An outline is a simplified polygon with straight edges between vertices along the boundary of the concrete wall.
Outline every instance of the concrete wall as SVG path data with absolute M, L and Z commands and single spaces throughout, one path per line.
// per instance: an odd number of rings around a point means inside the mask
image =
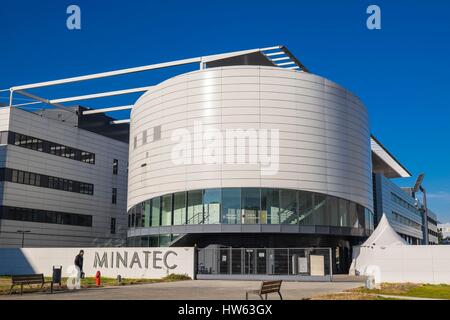
M 8 182 L 0 182 L 1 198 L 1 205 L 92 215 L 93 219 L 93 227 L 85 227 L 6 220 L 0 220 L 0 247 L 21 247 L 21 235 L 15 232 L 21 228 L 32 231 L 26 235 L 25 247 L 68 247 L 114 245 L 123 241 L 127 227 L 126 202 L 128 148 L 127 144 L 84 130 L 79 129 L 70 124 L 48 119 L 16 108 L 0 108 L 0 131 L 12 131 L 87 151 L 95 153 L 95 165 L 90 164 L 12 145 L 0 145 L 0 160 L 2 167 L 27 171 L 94 184 L 94 196 Z M 110 234 L 110 226 L 111 216 L 116 218 L 116 234 Z M 119 160 L 118 175 L 112 175 L 113 158 Z M 111 203 L 113 186 L 118 189 L 117 205 Z
M 141 202 L 157 196 L 180 191 L 208 188 L 247 187 L 262 187 L 294 189 L 323 193 L 353 201 L 373 211 L 371 173 L 371 158 L 368 116 L 367 111 L 359 99 L 335 83 L 316 75 L 271 67 L 249 66 L 238 66 L 207 69 L 184 74 L 167 80 L 151 89 L 136 102 L 131 114 L 128 195 L 128 209 Z M 191 133 L 196 122 L 215 127 L 222 131 L 229 129 L 278 129 L 280 136 L 280 164 L 278 173 L 272 176 L 261 175 L 261 164 L 207 164 L 175 165 L 171 159 L 171 152 L 176 142 L 171 141 L 172 132 L 177 129 L 188 129 Z M 153 129 L 161 125 L 161 140 L 153 141 Z M 147 131 L 147 142 L 142 138 Z
M 186 274 L 192 278 L 194 277 L 194 248 L 180 248 L 81 248 L 85 251 L 83 267 L 86 277 L 93 277 L 97 271 L 101 272 L 102 276 L 116 278 L 118 274 L 126 278 L 160 278 L 170 274 Z M 75 257 L 79 252 L 80 248 L 30 248 L 20 249 L 20 248 L 8 249 L 4 248 L 0 250 L 0 275 L 22 274 L 43 273 L 47 276 L 51 276 L 53 266 L 61 265 L 63 268 L 63 277 L 68 277 L 71 273 L 69 267 L 73 266 Z M 116 258 L 118 252 L 124 259 L 127 255 L 126 265 Z M 96 254 L 100 260 L 106 255 L 107 264 L 99 264 L 99 260 L 96 261 Z
M 402 246 L 382 247 L 354 247 L 353 254 L 353 262 L 351 268 L 351 273 L 367 274 L 367 267 L 372 266 L 379 267 L 381 282 L 386 282 L 403 283 L 407 282 L 420 283 L 430 283 L 434 284 L 445 283 L 450 284 L 450 245 L 406 245 Z

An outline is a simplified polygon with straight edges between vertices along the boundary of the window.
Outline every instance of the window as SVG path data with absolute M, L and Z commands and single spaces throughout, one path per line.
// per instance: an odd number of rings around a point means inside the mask
M 113 175 L 117 175 L 118 173 L 118 159 L 113 159 Z
M 52 142 L 25 135 L 19 133 L 4 131 L 1 135 L 2 139 L 5 134 L 7 139 L 1 140 L 10 144 L 37 151 L 52 154 L 56 156 L 64 157 L 70 159 L 80 161 L 91 164 L 95 164 L 95 154 L 67 146 Z
M 222 190 L 223 207 L 222 216 L 222 223 L 227 224 L 241 224 L 241 189 L 237 188 L 226 188 Z
M 297 224 L 298 220 L 297 211 L 297 198 L 296 200 L 297 191 L 284 189 L 280 191 L 280 224 Z
M 161 226 L 167 226 L 171 225 L 172 221 L 172 195 L 170 194 L 162 197 L 162 203 L 161 222 Z
M 315 194 L 314 197 L 314 207 L 315 205 L 314 221 L 315 225 L 328 225 L 329 223 L 326 212 L 326 196 L 321 194 Z
M 188 197 L 187 224 L 198 224 L 203 223 L 203 205 L 202 190 L 196 190 L 194 191 L 189 191 L 188 193 Z
M 174 202 L 173 225 L 182 225 L 186 223 L 186 194 L 185 192 L 181 192 L 179 193 L 175 193 L 174 196 Z
M 111 218 L 110 231 L 111 234 L 115 234 L 116 232 L 116 218 Z
M 137 220 L 131 226 L 159 227 L 157 226 L 204 224 L 285 224 L 316 225 L 363 229 L 368 230 L 373 230 L 373 213 L 368 209 L 360 205 L 347 200 L 312 192 L 283 189 L 259 188 L 212 188 L 214 189 L 195 190 L 164 195 L 140 203 L 131 208 L 128 213 L 131 217 L 131 221 Z M 343 230 L 344 234 L 351 230 Z
M 137 147 L 137 136 L 135 136 L 134 139 L 133 144 L 133 148 L 136 149 Z
M 50 176 L 19 170 L 7 168 L 2 169 L 2 181 L 5 181 L 29 185 L 40 187 L 50 188 L 58 190 L 93 195 L 94 189 L 93 184 L 86 183 Z
M 276 224 L 280 224 L 279 213 L 279 189 L 267 189 L 261 189 L 261 223 Z
M 221 189 L 208 189 L 204 191 L 203 199 L 204 205 L 204 224 L 219 224 L 220 222 L 221 199 Z
M 84 215 L 71 213 L 51 211 L 45 210 L 24 208 L 3 206 L 0 209 L 0 215 L 1 219 L 9 220 L 33 222 L 42 223 L 57 224 L 72 225 L 88 227 L 92 227 L 92 215 Z
M 142 134 L 142 139 L 143 139 L 142 143 L 143 145 L 147 144 L 147 130 L 144 130 Z
M 161 125 L 154 127 L 153 134 L 153 141 L 156 141 L 161 139 Z
M 242 188 L 242 219 L 244 224 L 258 224 L 260 216 L 260 207 L 261 197 L 259 188 Z
M 117 188 L 112 188 L 112 204 L 116 204 L 117 202 Z
M 304 191 L 299 191 L 299 220 L 300 224 L 305 225 L 314 225 L 314 214 L 313 197 L 313 193 Z
M 151 226 L 155 227 L 160 225 L 161 204 L 160 198 L 161 197 L 158 197 L 151 200 Z

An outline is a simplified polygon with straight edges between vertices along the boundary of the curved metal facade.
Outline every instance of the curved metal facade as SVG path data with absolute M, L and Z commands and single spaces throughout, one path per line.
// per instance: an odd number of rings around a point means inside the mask
M 136 102 L 131 113 L 128 194 L 128 209 L 149 199 L 168 194 L 192 190 L 218 188 L 239 188 L 243 187 L 303 190 L 333 196 L 351 201 L 373 211 L 370 138 L 369 124 L 367 111 L 359 99 L 337 84 L 317 75 L 272 67 L 252 66 L 238 66 L 207 69 L 184 74 L 167 80 L 156 86 L 146 93 Z M 178 164 L 173 162 L 173 149 L 179 143 L 172 138 L 176 129 L 195 133 L 195 128 L 200 122 L 204 128 L 215 127 L 223 132 L 228 129 L 257 130 L 279 130 L 279 160 L 278 171 L 272 175 L 262 174 L 262 164 L 220 164 L 190 163 Z M 192 154 L 197 154 L 200 149 L 193 144 Z M 206 145 L 210 140 L 200 137 Z

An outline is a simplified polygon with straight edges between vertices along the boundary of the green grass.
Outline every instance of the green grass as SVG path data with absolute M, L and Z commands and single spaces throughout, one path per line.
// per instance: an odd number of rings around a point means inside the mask
M 403 296 L 418 297 L 423 298 L 446 299 L 450 299 L 450 285 L 444 284 L 433 285 L 431 284 L 419 284 L 407 283 L 401 284 L 387 283 L 383 283 L 380 289 L 368 290 L 370 289 L 362 288 L 353 289 L 352 291 L 356 292 L 376 294 L 394 295 Z
M 121 283 L 118 283 L 117 279 L 113 278 L 109 278 L 101 277 L 101 287 L 121 286 L 128 285 L 146 284 L 151 283 L 168 282 L 190 280 L 191 278 L 186 275 L 175 274 L 171 274 L 161 279 L 142 279 L 122 278 Z M 11 283 L 11 278 L 8 276 L 0 276 L 0 295 L 9 294 Z M 24 293 L 33 292 L 43 292 L 51 290 L 49 284 L 46 284 L 42 290 L 40 290 L 40 285 L 24 286 Z M 81 288 L 89 288 L 96 287 L 94 277 L 87 277 L 81 280 Z M 62 278 L 62 286 L 55 285 L 54 288 L 55 291 L 62 290 L 67 290 L 67 278 Z M 20 286 L 15 286 L 13 292 L 20 293 Z M 47 281 L 52 279 L 49 277 L 45 277 Z

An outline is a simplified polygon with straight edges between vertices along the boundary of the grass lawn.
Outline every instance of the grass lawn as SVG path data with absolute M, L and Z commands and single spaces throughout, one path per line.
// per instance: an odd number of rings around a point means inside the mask
M 117 279 L 113 278 L 109 278 L 101 277 L 101 287 L 106 287 L 128 285 L 144 284 L 148 283 L 167 282 L 187 280 L 190 280 L 191 278 L 185 275 L 172 274 L 161 279 L 131 279 L 123 278 L 121 283 L 117 283 Z M 0 276 L 0 295 L 5 294 L 9 294 L 11 283 L 11 278 L 8 276 Z M 24 293 L 29 292 L 44 292 L 50 290 L 50 285 L 46 284 L 42 290 L 39 289 L 41 285 L 34 285 L 30 288 L 28 285 L 24 286 Z M 89 288 L 96 287 L 94 277 L 88 277 L 81 280 L 81 288 Z M 55 291 L 62 290 L 66 290 L 67 288 L 66 283 L 68 278 L 62 278 L 62 284 L 61 288 L 57 285 L 53 286 Z M 20 286 L 15 286 L 12 292 L 20 293 Z M 46 280 L 51 280 L 51 277 L 46 277 Z
M 382 283 L 380 289 L 371 290 L 364 288 L 359 288 L 350 290 L 350 292 L 359 293 L 383 294 L 390 295 L 406 296 L 426 298 L 445 299 L 450 299 L 450 285 L 444 284 L 433 285 L 431 284 L 423 284 L 403 283 L 399 284 L 395 283 Z
M 386 298 L 379 296 L 358 292 L 342 292 L 344 293 L 332 294 L 317 296 L 314 297 L 310 300 L 398 300 L 396 299 L 390 298 Z

